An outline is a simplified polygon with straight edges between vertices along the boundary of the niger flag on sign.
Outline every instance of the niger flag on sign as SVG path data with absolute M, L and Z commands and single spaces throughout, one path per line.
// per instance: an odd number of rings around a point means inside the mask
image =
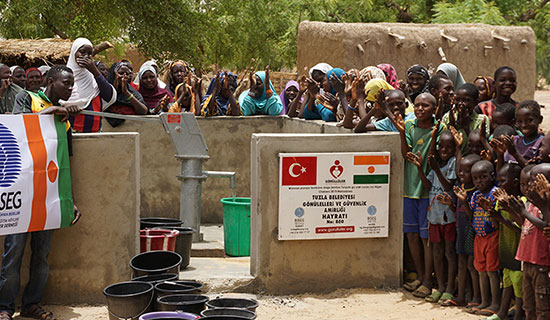
M 282 157 L 282 185 L 316 185 L 317 171 L 317 157 L 294 157 L 291 156 L 287 157 Z
M 24 114 L 26 115 L 0 115 L 0 235 L 10 234 L 60 228 L 70 225 L 74 215 L 69 163 L 68 146 L 65 123 L 60 122 L 58 118 L 50 115 Z

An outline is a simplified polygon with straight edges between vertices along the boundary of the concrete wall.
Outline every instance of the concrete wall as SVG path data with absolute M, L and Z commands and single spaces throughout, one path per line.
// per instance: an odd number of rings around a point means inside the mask
M 306 292 L 325 292 L 339 288 L 362 287 L 377 287 L 382 286 L 397 287 L 401 284 L 402 270 L 402 205 L 403 159 L 400 153 L 400 141 L 397 133 L 371 133 L 369 134 L 312 134 L 308 135 L 262 134 L 253 134 L 251 144 L 252 155 L 251 180 L 251 274 L 255 276 L 260 290 L 272 294 L 288 294 Z M 355 152 L 375 151 L 390 151 L 391 155 L 389 238 L 371 239 L 304 240 L 292 241 L 279 241 L 277 236 L 278 228 L 278 180 L 279 162 L 278 153 L 283 152 Z M 303 143 L 306 139 L 315 143 Z
M 139 136 L 135 133 L 101 133 L 74 135 L 73 141 L 74 155 L 71 159 L 71 169 L 74 199 L 83 216 L 76 225 L 54 231 L 51 252 L 49 257 L 50 271 L 44 302 L 53 304 L 104 303 L 102 290 L 112 283 L 129 280 L 131 275 L 129 260 L 139 252 L 138 224 L 139 210 Z M 28 279 L 28 269 L 31 247 L 27 245 L 24 262 L 21 271 L 23 289 Z
M 235 171 L 237 175 L 237 196 L 250 197 L 250 138 L 253 133 L 287 133 L 291 132 L 308 133 L 323 133 L 325 124 L 321 121 L 309 121 L 297 119 L 292 119 L 286 116 L 273 117 L 261 116 L 251 117 L 196 117 L 209 150 L 210 159 L 204 165 L 203 170 L 228 171 Z M 160 122 L 127 121 L 119 127 L 113 128 L 104 120 L 102 130 L 113 132 L 140 132 L 141 156 L 141 216 L 146 217 L 179 217 L 180 189 L 180 184 L 176 177 L 181 171 L 180 164 L 174 157 L 175 151 L 169 136 L 165 132 Z M 228 179 L 210 178 L 203 183 L 202 192 L 201 223 L 221 223 L 223 215 L 220 199 L 231 196 Z M 345 129 L 334 127 L 330 130 L 344 132 Z M 158 116 L 149 116 L 153 118 Z
M 529 27 L 516 27 L 494 26 L 482 24 L 450 24 L 446 25 L 428 24 L 368 23 L 329 23 L 304 21 L 300 23 L 298 31 L 298 50 L 297 65 L 299 74 L 306 74 L 310 67 L 322 61 L 347 70 L 351 68 L 361 69 L 367 66 L 383 63 L 390 63 L 395 67 L 400 79 L 405 79 L 407 69 L 414 64 L 421 64 L 435 70 L 443 61 L 437 49 L 442 48 L 448 62 L 455 64 L 460 70 L 467 82 L 472 82 L 477 75 L 492 76 L 498 67 L 508 65 L 515 69 L 518 77 L 518 88 L 513 97 L 517 100 L 533 99 L 536 82 L 536 40 L 533 30 Z M 459 40 L 452 42 L 442 37 L 440 33 L 441 29 L 446 34 Z M 492 37 L 492 30 L 498 36 L 508 37 L 511 41 L 507 42 Z M 389 35 L 389 28 L 392 33 L 405 37 L 400 40 Z M 493 48 L 486 51 L 485 46 L 489 46 Z

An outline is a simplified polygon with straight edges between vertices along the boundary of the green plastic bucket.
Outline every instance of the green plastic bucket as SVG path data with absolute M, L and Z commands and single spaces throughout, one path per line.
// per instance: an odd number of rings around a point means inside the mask
M 230 256 L 250 256 L 250 198 L 240 197 L 234 198 L 225 198 L 221 199 L 223 210 L 224 234 L 224 241 L 225 253 Z

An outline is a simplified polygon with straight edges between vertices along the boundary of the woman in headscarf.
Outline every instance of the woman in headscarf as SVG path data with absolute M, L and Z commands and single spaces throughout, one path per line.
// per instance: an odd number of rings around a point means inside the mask
M 292 80 L 288 82 L 287 83 L 283 91 L 280 95 L 280 99 L 282 103 L 283 107 L 283 109 L 280 115 L 284 115 L 288 114 L 289 108 L 292 101 L 298 97 L 298 99 L 301 99 L 301 94 L 299 98 L 298 96 L 300 93 L 300 87 L 297 81 Z
M 430 76 L 428 70 L 424 67 L 417 64 L 410 67 L 407 71 L 407 84 L 409 88 L 409 92 L 408 93 L 411 101 L 414 105 L 415 98 L 422 93 L 427 92 L 428 90 Z
M 159 69 L 158 65 L 155 60 L 148 60 L 142 64 L 142 68 L 144 66 L 152 66 L 155 70 L 158 75 L 159 73 Z M 165 89 L 166 87 L 166 83 L 161 80 L 161 79 L 157 77 L 158 85 L 161 89 Z M 139 77 L 136 77 L 133 82 L 135 88 L 138 88 L 139 84 Z
M 26 70 L 26 87 L 25 89 L 29 91 L 35 92 L 35 93 L 39 91 L 41 86 L 42 75 L 39 69 L 32 67 Z
M 265 71 L 259 71 L 254 74 L 250 73 L 250 88 L 242 93 L 241 94 L 238 99 L 242 114 L 245 116 L 254 115 L 279 115 L 283 108 L 280 98 L 276 93 L 274 88 L 269 78 L 269 69 L 267 66 Z
M 309 73 L 309 77 L 316 81 L 318 84 L 322 85 L 326 80 L 326 73 L 333 69 L 333 67 L 326 63 L 319 63 L 311 68 L 310 67 Z
M 399 82 L 395 68 L 390 64 L 381 64 L 377 65 L 377 67 L 384 72 L 386 82 L 390 84 L 393 88 L 398 89 L 399 89 Z
M 120 114 L 133 115 L 147 115 L 148 109 L 142 96 L 139 92 L 130 85 L 131 79 L 131 72 L 128 63 L 120 61 L 122 62 L 115 62 L 108 71 L 108 80 L 114 87 L 117 92 L 117 100 L 108 109 L 109 112 Z M 125 121 L 121 119 L 107 118 L 107 120 L 114 128 Z
M 11 76 L 12 82 L 17 85 L 23 89 L 26 87 L 26 82 L 25 71 L 22 67 L 18 66 L 12 66 L 11 68 L 10 66 Z
M 40 87 L 44 89 L 47 85 L 47 74 L 51 67 L 47 65 L 43 65 L 39 67 L 38 68 L 42 76 Z
M 439 65 L 437 69 L 436 73 L 438 73 L 446 75 L 450 79 L 453 84 L 453 86 L 457 91 L 465 82 L 465 81 L 462 75 L 459 70 L 454 64 L 448 63 L 444 63 L 440 65 Z
M 142 65 L 138 74 L 139 86 L 139 92 L 142 96 L 149 110 L 157 110 L 164 109 L 167 105 L 169 103 L 173 102 L 172 94 L 166 89 L 163 89 L 158 86 L 157 75 L 156 70 L 151 66 L 146 65 Z
M 218 116 L 229 115 L 238 116 L 242 115 L 240 106 L 235 96 L 235 91 L 237 87 L 237 76 L 230 72 L 227 71 L 219 73 L 211 80 L 206 93 L 202 100 L 200 111 L 200 115 L 205 116 Z
M 303 115 L 306 120 L 323 120 L 327 122 L 333 122 L 337 121 L 336 117 L 339 101 L 336 97 L 337 92 L 333 87 L 330 80 L 332 76 L 333 76 L 342 81 L 343 81 L 344 70 L 339 68 L 334 68 L 326 73 L 326 79 L 322 88 L 323 88 L 325 92 L 321 94 L 319 88 L 316 90 L 308 90 L 308 98 L 305 107 L 303 107 Z
M 93 59 L 93 45 L 88 39 L 82 38 L 78 38 L 73 43 L 67 65 L 73 72 L 74 80 L 74 84 L 71 96 L 67 101 L 60 101 L 61 104 L 65 106 L 73 105 L 85 110 L 96 111 L 103 111 L 116 100 L 116 92 L 114 89 L 99 71 L 96 66 Z M 97 132 L 101 130 L 101 117 L 78 114 L 69 118 L 73 130 L 80 132 Z
M 479 97 L 478 98 L 480 102 L 484 102 L 490 100 L 494 97 L 495 93 L 495 89 L 494 82 L 493 78 L 485 76 L 479 76 L 475 78 L 474 83 L 478 89 L 479 93 Z
M 176 92 L 174 98 L 175 102 L 170 106 L 169 110 L 163 110 L 171 113 L 190 112 L 196 115 L 200 115 L 200 98 L 196 92 L 196 88 L 201 88 L 195 84 L 197 84 L 197 82 L 192 86 L 191 81 L 190 79 L 179 84 L 176 88 Z
M 176 86 L 183 82 L 189 71 L 187 64 L 181 60 L 177 60 L 171 63 L 167 74 L 166 74 L 164 82 L 167 84 L 165 88 L 169 91 L 171 95 L 174 95 Z M 154 67 L 156 64 L 149 64 Z

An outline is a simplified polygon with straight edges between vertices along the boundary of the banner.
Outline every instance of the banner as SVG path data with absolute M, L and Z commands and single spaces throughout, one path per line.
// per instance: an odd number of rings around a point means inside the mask
M 280 160 L 279 183 L 279 217 L 278 240 L 289 240 L 388 237 L 390 165 L 390 152 L 362 152 L 360 153 L 298 153 L 294 154 L 284 153 L 279 154 Z
M 64 227 L 69 225 L 74 217 L 66 128 L 65 123 L 59 121 L 58 117 L 47 115 L 24 114 L 26 115 L 0 115 L 0 235 L 37 231 Z

